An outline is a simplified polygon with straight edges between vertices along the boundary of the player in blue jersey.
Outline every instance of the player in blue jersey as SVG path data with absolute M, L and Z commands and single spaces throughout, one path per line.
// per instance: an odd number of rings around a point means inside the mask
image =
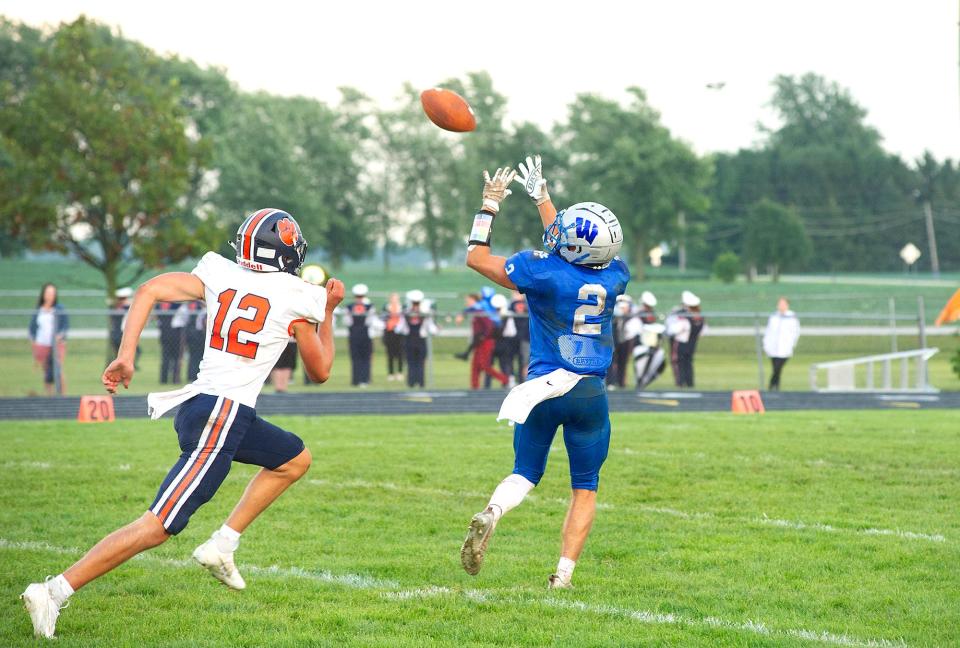
M 617 255 L 622 243 L 622 230 L 616 217 L 608 208 L 593 202 L 578 203 L 558 213 L 549 197 L 539 156 L 519 165 L 520 176 L 510 169 L 498 169 L 492 178 L 484 171 L 483 205 L 475 218 L 468 249 L 467 265 L 497 284 L 526 294 L 529 307 L 530 359 L 527 382 L 513 389 L 505 400 L 498 417 L 514 421 L 515 464 L 512 473 L 497 486 L 486 509 L 473 516 L 460 554 L 463 567 L 470 575 L 479 573 L 490 537 L 501 517 L 519 504 L 541 479 L 556 430 L 561 425 L 569 458 L 572 494 L 562 533 L 562 548 L 557 570 L 548 580 L 549 588 L 567 588 L 594 520 L 599 472 L 608 452 L 610 428 L 604 378 L 613 356 L 612 317 L 616 297 L 624 293 L 631 274 Z M 545 250 L 525 250 L 506 258 L 492 255 L 490 249 L 492 226 L 502 200 L 510 194 L 509 185 L 515 178 L 536 203 L 545 231 L 543 237 Z

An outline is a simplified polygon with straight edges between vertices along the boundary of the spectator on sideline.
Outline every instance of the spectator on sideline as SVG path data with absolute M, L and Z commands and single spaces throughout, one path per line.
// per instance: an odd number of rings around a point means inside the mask
M 705 324 L 704 319 L 700 312 L 700 298 L 690 291 L 683 291 L 682 296 L 683 311 L 676 313 L 671 323 L 672 331 L 668 328 L 668 334 L 671 338 L 671 360 L 675 368 L 677 387 L 694 387 L 694 376 L 693 359 L 699 337 Z
M 515 290 L 512 295 L 509 310 L 514 315 L 510 317 L 510 325 L 516 332 L 512 339 L 515 346 L 514 353 L 516 366 L 514 375 L 517 383 L 523 383 L 526 379 L 530 347 L 529 320 L 525 295 Z M 505 335 L 510 329 L 505 327 Z
M 800 335 L 800 325 L 796 314 L 790 309 L 788 300 L 782 296 L 778 301 L 776 312 L 769 317 L 763 340 L 763 347 L 766 354 L 771 358 L 772 366 L 772 373 L 769 385 L 770 390 L 779 390 L 782 370 L 787 361 L 793 354 Z
M 635 345 L 632 352 L 637 389 L 642 391 L 664 371 L 665 352 L 660 348 L 662 337 L 665 331 L 666 326 L 660 323 L 655 308 L 658 302 L 654 294 L 649 291 L 645 291 L 641 294 L 640 301 L 641 305 L 635 318 L 631 321 L 628 336 L 635 339 Z
M 497 363 L 501 372 L 508 376 L 508 388 L 517 385 L 513 373 L 513 346 L 507 336 L 506 326 L 511 320 L 509 308 L 509 303 L 504 295 L 496 294 L 491 296 L 489 303 L 499 316 L 500 322 L 495 324 L 494 338 L 495 342 L 493 354 L 493 358 Z M 484 379 L 484 389 L 490 389 L 492 377 L 488 373 Z
M 160 384 L 180 384 L 180 366 L 183 347 L 183 324 L 175 321 L 180 304 L 171 302 L 159 302 L 156 307 L 156 314 L 161 356 L 160 361 L 160 375 L 159 380 Z
M 114 295 L 115 299 L 111 306 L 111 312 L 109 317 L 110 323 L 110 339 L 113 350 L 114 357 L 119 349 L 122 336 L 122 332 L 126 317 L 127 312 L 130 308 L 133 291 L 131 287 L 123 287 L 116 290 Z M 138 344 L 136 355 L 137 362 L 140 356 L 140 348 Z
M 607 386 L 613 388 L 626 388 L 626 380 L 633 348 L 636 344 L 637 333 L 633 332 L 631 322 L 637 316 L 632 297 L 626 294 L 617 297 L 613 313 L 613 335 L 614 347 L 611 365 L 606 380 Z
M 428 355 L 427 339 L 439 331 L 430 313 L 430 304 L 425 300 L 423 291 L 417 290 L 412 290 L 406 293 L 407 307 L 403 312 L 397 325 L 396 330 L 401 340 L 405 340 L 405 347 L 407 359 L 407 384 L 411 387 L 425 387 L 425 365 Z
M 367 297 L 368 291 L 367 285 L 361 283 L 353 286 L 352 291 L 355 300 L 347 307 L 347 311 L 344 317 L 344 323 L 348 328 L 349 333 L 348 338 L 349 351 L 351 359 L 351 385 L 365 388 L 371 383 L 371 366 L 373 350 L 371 335 L 371 321 L 375 315 L 375 309 Z
M 638 314 L 643 324 L 653 324 L 657 322 L 657 316 L 655 310 L 654 310 L 657 304 L 657 300 L 654 294 L 649 291 L 644 291 L 641 296 L 641 306 Z
M 495 347 L 494 333 L 496 325 L 489 315 L 485 306 L 482 302 L 480 294 L 468 294 L 465 299 L 465 307 L 464 314 L 458 315 L 457 322 L 463 321 L 464 316 L 471 316 L 471 341 L 466 351 L 461 354 L 455 354 L 458 358 L 466 360 L 472 350 L 473 354 L 470 370 L 470 377 L 471 389 L 480 389 L 479 377 L 481 373 L 489 374 L 501 382 L 504 387 L 509 383 L 509 377 L 492 367 L 493 352 Z
M 388 372 L 387 377 L 388 381 L 402 380 L 404 369 L 404 355 L 405 347 L 404 336 L 396 331 L 403 315 L 403 307 L 398 292 L 390 293 L 388 304 L 384 308 L 384 332 L 383 339 L 387 357 Z M 410 294 L 417 291 L 411 291 L 407 293 L 408 299 Z
M 298 348 L 292 335 L 286 346 L 279 357 L 270 374 L 270 379 L 275 389 L 276 393 L 287 393 L 293 373 L 296 368 L 296 358 L 298 354 Z
M 29 333 L 32 344 L 33 357 L 38 366 L 43 367 L 45 391 L 47 395 L 62 394 L 66 391 L 66 387 L 63 366 L 65 358 L 65 344 L 66 334 L 69 328 L 69 319 L 62 305 L 58 304 L 58 291 L 53 283 L 45 283 L 40 292 L 36 309 L 31 318 L 29 325 Z
M 187 375 L 187 381 L 194 381 L 198 375 L 200 362 L 204 353 L 206 326 L 206 306 L 204 301 L 196 300 L 186 304 L 189 315 L 185 329 L 185 341 L 188 354 Z

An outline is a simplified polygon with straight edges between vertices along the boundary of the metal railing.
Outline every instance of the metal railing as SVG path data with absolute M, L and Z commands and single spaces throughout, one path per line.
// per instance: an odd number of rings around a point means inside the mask
M 907 351 L 867 356 L 843 360 L 813 364 L 810 368 L 810 382 L 811 390 L 819 392 L 884 392 L 891 391 L 917 393 L 933 393 L 940 391 L 929 384 L 927 362 L 934 355 L 939 352 L 938 348 L 933 347 Z M 826 372 L 826 387 L 819 387 L 819 377 L 821 370 Z M 898 373 L 899 385 L 894 385 L 894 366 L 899 363 Z M 876 380 L 876 366 L 880 366 L 880 385 Z M 913 371 L 910 366 L 912 361 L 917 361 Z M 863 366 L 863 372 L 857 371 Z

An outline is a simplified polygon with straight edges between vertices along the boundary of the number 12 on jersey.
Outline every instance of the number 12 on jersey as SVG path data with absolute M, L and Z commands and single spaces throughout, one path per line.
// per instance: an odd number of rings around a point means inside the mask
M 236 297 L 237 290 L 229 289 L 220 293 L 218 297 L 218 310 L 213 323 L 210 339 L 210 347 L 222 351 L 250 359 L 255 358 L 259 346 L 259 342 L 249 341 L 242 342 L 237 338 L 241 332 L 252 335 L 260 332 L 264 327 L 270 307 L 269 299 L 249 293 L 242 297 L 237 305 L 238 310 L 248 311 L 246 317 L 236 316 L 231 322 L 225 340 L 223 333 L 226 318 L 231 305 Z
M 581 335 L 601 335 L 601 323 L 586 323 L 586 317 L 599 317 L 604 309 L 607 295 L 606 290 L 601 284 L 585 284 L 579 289 L 578 300 L 584 301 L 596 298 L 596 304 L 583 304 L 576 309 L 574 314 L 573 333 Z

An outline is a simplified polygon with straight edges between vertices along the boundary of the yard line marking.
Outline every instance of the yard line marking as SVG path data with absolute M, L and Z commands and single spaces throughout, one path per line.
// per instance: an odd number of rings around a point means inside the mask
M 519 598 L 512 596 L 498 596 L 494 593 L 475 590 L 458 591 L 444 586 L 429 586 L 420 588 L 383 593 L 383 597 L 394 600 L 408 600 L 451 595 L 459 595 L 471 601 L 500 603 L 533 607 L 539 605 L 555 608 L 573 610 L 605 616 L 614 616 L 652 625 L 673 625 L 683 627 L 702 627 L 750 633 L 768 637 L 788 637 L 837 646 L 864 648 L 905 648 L 906 644 L 902 640 L 894 641 L 883 639 L 862 639 L 844 634 L 797 628 L 779 629 L 771 628 L 762 622 L 751 620 L 739 622 L 711 616 L 699 618 L 676 614 L 624 608 L 612 605 L 590 603 L 553 598 L 534 600 Z M 478 601 L 477 594 L 482 596 Z
M 341 585 L 356 589 L 397 588 L 401 585 L 397 581 L 388 580 L 366 575 L 348 573 L 338 574 L 325 570 L 310 570 L 299 567 L 263 566 L 241 563 L 240 568 L 247 573 L 283 579 L 299 579 Z M 65 555 L 74 555 L 84 553 L 80 548 L 55 546 L 45 542 L 31 541 L 12 541 L 0 537 L 0 549 L 42 551 Z M 159 564 L 177 568 L 197 569 L 198 565 L 193 559 L 179 559 L 157 556 L 150 554 L 139 554 L 130 560 Z
M 34 468 L 46 470 L 52 467 L 51 463 L 47 462 L 31 461 L 8 461 L 1 465 L 3 469 L 22 468 Z
M 428 587 L 404 590 L 392 592 L 387 592 L 383 594 L 384 597 L 397 600 L 407 600 L 419 598 L 426 598 L 434 596 L 450 594 L 454 591 L 444 586 L 428 586 Z
M 838 532 L 850 532 L 864 535 L 893 536 L 913 540 L 922 540 L 939 543 L 946 542 L 946 538 L 941 534 L 930 534 L 894 529 L 880 529 L 876 528 L 856 529 L 846 529 L 820 523 L 808 523 L 764 517 L 756 518 L 756 522 L 766 525 L 803 530 L 813 530 L 831 533 Z
M 695 618 L 673 613 L 663 613 L 644 610 L 633 610 L 609 605 L 595 604 L 551 598 L 541 602 L 546 605 L 563 609 L 571 609 L 603 615 L 622 617 L 648 624 L 714 628 L 746 632 L 769 637 L 789 637 L 846 647 L 879 648 L 900 648 L 907 645 L 901 640 L 893 641 L 882 639 L 862 639 L 841 634 L 803 629 L 774 629 L 761 622 L 750 620 L 743 622 L 730 621 L 714 617 Z
M 942 533 L 926 533 L 895 529 L 838 527 L 822 523 L 809 523 L 800 521 L 770 518 L 765 515 L 750 518 L 721 516 L 711 512 L 690 512 L 667 507 L 648 505 L 622 506 L 605 502 L 597 502 L 597 509 L 602 510 L 636 511 L 670 516 L 688 520 L 713 520 L 718 522 L 749 523 L 795 530 L 845 534 L 894 537 L 906 540 L 943 543 L 948 540 Z M 361 488 L 368 489 L 383 489 L 397 492 L 463 498 L 488 498 L 488 493 L 466 491 L 460 492 L 444 489 L 414 486 L 407 486 L 390 482 L 374 482 L 363 480 L 353 480 L 342 482 L 317 479 L 312 479 L 307 482 L 313 485 L 337 489 Z M 527 496 L 526 501 L 567 506 L 569 501 L 564 498 L 546 498 L 531 494 Z
M 36 551 L 43 551 L 60 554 L 75 554 L 83 552 L 78 548 L 55 546 L 45 542 L 35 541 L 11 541 L 6 539 L 0 538 L 0 549 L 6 549 Z
M 562 609 L 571 609 L 604 616 L 616 616 L 649 624 L 712 628 L 745 632 L 772 637 L 788 637 L 846 647 L 879 648 L 903 648 L 907 645 L 902 641 L 892 641 L 884 639 L 862 639 L 843 634 L 804 629 L 773 629 L 761 622 L 749 620 L 743 622 L 731 621 L 712 616 L 700 618 L 688 617 L 679 614 L 630 609 L 604 604 L 596 604 L 552 598 L 534 600 L 519 598 L 515 595 L 499 595 L 495 592 L 474 589 L 456 590 L 449 587 L 433 585 L 411 589 L 398 589 L 401 585 L 395 581 L 357 574 L 334 574 L 325 570 L 312 571 L 297 567 L 263 566 L 240 564 L 246 572 L 282 579 L 300 579 L 336 584 L 363 590 L 393 590 L 380 593 L 385 598 L 399 601 L 451 595 L 458 595 L 472 602 L 499 603 L 534 607 L 541 605 Z M 0 538 L 0 549 L 42 551 L 60 554 L 79 554 L 79 548 L 61 547 L 38 541 L 16 541 Z M 178 568 L 196 569 L 196 563 L 192 560 L 157 557 L 147 554 L 139 554 L 133 560 Z

